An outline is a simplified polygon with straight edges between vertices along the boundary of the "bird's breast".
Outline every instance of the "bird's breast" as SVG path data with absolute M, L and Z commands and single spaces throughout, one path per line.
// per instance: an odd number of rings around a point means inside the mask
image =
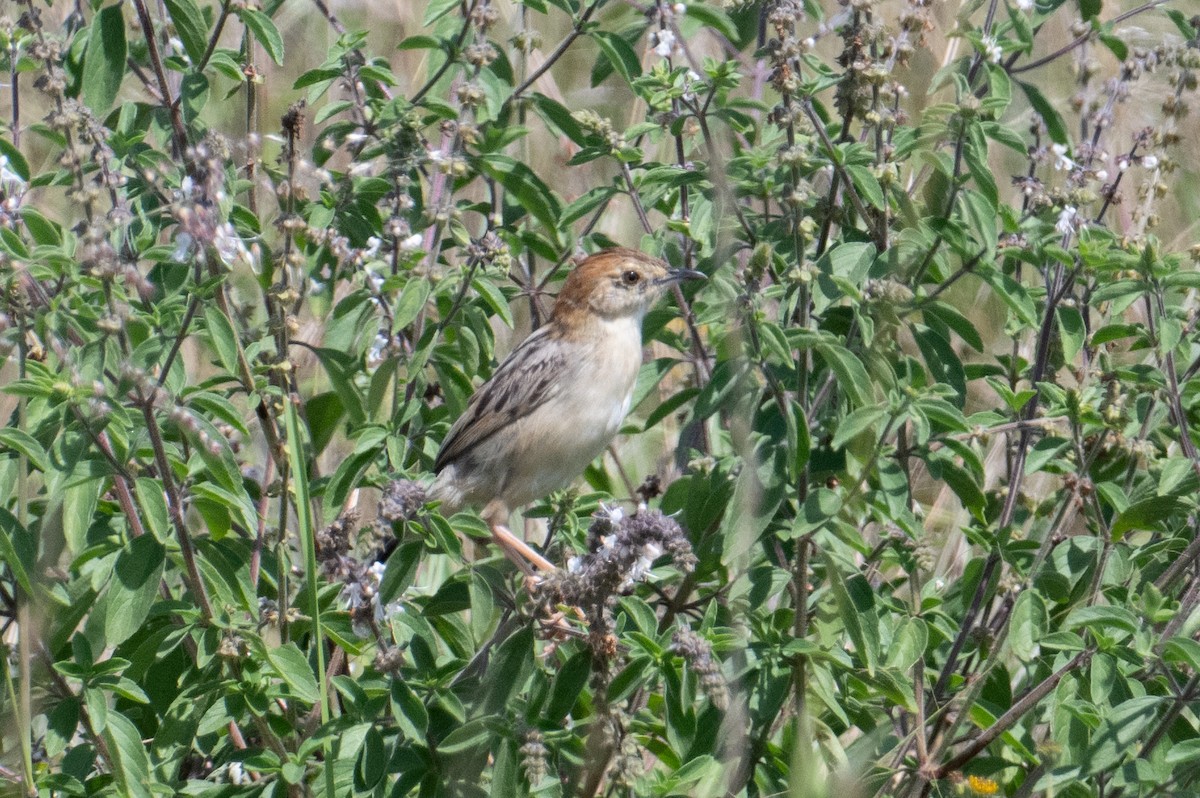
M 510 461 L 514 472 L 510 485 L 525 488 L 515 503 L 530 501 L 569 484 L 606 448 L 618 431 L 631 406 L 634 387 L 642 359 L 640 328 L 634 325 L 614 325 L 607 326 L 602 336 L 590 336 L 588 341 L 565 344 L 571 348 L 570 364 L 561 375 L 556 396 L 520 422 L 523 428 L 519 439 L 525 443 Z

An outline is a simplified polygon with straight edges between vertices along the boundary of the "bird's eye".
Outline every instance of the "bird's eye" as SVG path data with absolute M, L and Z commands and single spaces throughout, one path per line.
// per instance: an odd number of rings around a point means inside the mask
M 635 270 L 627 270 L 622 273 L 621 278 L 622 282 L 628 286 L 636 285 L 640 281 L 641 277 L 640 273 Z

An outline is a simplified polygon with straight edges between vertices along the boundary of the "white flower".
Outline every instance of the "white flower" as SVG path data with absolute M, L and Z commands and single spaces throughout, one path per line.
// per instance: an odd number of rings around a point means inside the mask
M 1077 164 L 1067 155 L 1067 149 L 1066 145 L 1055 143 L 1051 148 L 1055 156 L 1055 163 L 1054 168 L 1059 171 L 1075 169 Z
M 230 784 L 241 786 L 249 784 L 250 780 L 241 763 L 236 761 L 229 764 L 227 768 L 227 776 Z
M 27 182 L 18 174 L 9 167 L 9 161 L 7 156 L 0 156 L 0 187 L 8 194 L 19 194 L 23 192 Z
M 422 248 L 423 240 L 423 236 L 419 233 L 414 233 L 401 241 L 399 246 L 400 252 L 410 253 L 418 251 Z
M 367 133 L 360 130 L 351 133 L 346 136 L 346 142 L 352 145 L 356 145 L 366 141 L 368 137 Z
M 670 30 L 660 30 L 655 35 L 655 42 L 654 50 L 656 54 L 663 58 L 669 58 L 675 46 L 675 34 Z
M 405 608 L 400 600 L 395 600 L 381 607 L 377 594 L 374 599 L 374 616 L 377 623 L 389 623 L 396 616 L 405 612 Z
M 388 336 L 381 332 L 376 337 L 371 348 L 368 353 L 367 358 L 368 367 L 376 367 L 384 361 L 387 348 L 389 346 L 390 340 Z
M 1122 156 L 1117 159 L 1116 165 L 1119 172 L 1123 172 L 1129 167 L 1130 163 L 1128 157 Z
M 1158 166 L 1159 161 L 1157 157 L 1153 155 L 1147 155 L 1142 157 L 1141 164 L 1144 168 L 1152 170 Z
M 682 2 L 676 2 L 672 7 L 675 14 L 684 14 L 686 11 L 686 4 Z
M 984 36 L 981 42 L 981 50 L 990 63 L 999 63 L 1003 55 L 1003 52 L 994 36 Z
M 171 259 L 175 261 L 183 261 L 187 259 L 191 251 L 193 240 L 192 236 L 186 232 L 182 232 L 177 235 L 176 242 L 176 247 L 172 253 Z
M 190 175 L 184 177 L 180 184 L 179 192 L 185 198 L 190 198 L 194 192 L 194 183 L 193 179 Z
M 1107 181 L 1109 176 L 1107 170 L 1102 169 L 1095 172 L 1095 177 L 1102 182 Z
M 439 149 L 435 149 L 429 151 L 427 156 L 430 162 L 436 164 L 440 164 L 446 160 L 446 155 Z
M 238 263 L 253 265 L 253 259 L 249 251 L 230 223 L 226 222 L 218 227 L 214 236 L 213 244 L 221 261 L 229 268 Z
M 1035 5 L 1034 0 L 1016 0 L 1016 5 L 1019 10 L 1023 12 L 1028 12 L 1032 11 Z
M 363 259 L 369 259 L 375 257 L 378 253 L 383 241 L 378 237 L 372 236 L 367 239 L 367 246 L 362 252 Z
M 376 561 L 371 564 L 367 569 L 369 574 L 373 577 L 377 586 L 382 580 L 382 578 L 386 569 L 386 565 L 384 563 Z
M 1077 209 L 1073 206 L 1068 205 L 1064 207 L 1060 214 L 1057 222 L 1055 226 L 1056 231 L 1062 235 L 1068 235 L 1074 230 L 1077 213 Z

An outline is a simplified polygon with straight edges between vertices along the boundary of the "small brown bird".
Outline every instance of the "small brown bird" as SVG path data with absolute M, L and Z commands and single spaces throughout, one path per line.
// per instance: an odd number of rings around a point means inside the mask
M 490 379 L 473 394 L 466 409 L 447 434 L 435 462 L 436 477 L 429 494 L 447 515 L 467 505 L 480 507 L 497 543 L 513 561 L 528 571 L 527 562 L 550 572 L 555 567 L 506 529 L 509 512 L 568 485 L 608 446 L 631 407 L 634 384 L 642 362 L 641 324 L 646 312 L 676 280 L 706 277 L 698 271 L 669 268 L 667 264 L 633 249 L 611 248 L 588 257 L 567 275 L 548 323 L 536 330 L 501 363 Z

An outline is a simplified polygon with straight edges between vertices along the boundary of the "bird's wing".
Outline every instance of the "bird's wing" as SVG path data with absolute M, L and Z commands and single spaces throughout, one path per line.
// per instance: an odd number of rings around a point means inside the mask
M 443 442 L 434 464 L 435 473 L 494 434 L 539 407 L 559 392 L 562 372 L 571 365 L 562 349 L 549 344 L 550 326 L 543 326 L 532 334 L 502 362 L 490 379 L 473 394 L 465 411 L 453 425 Z

